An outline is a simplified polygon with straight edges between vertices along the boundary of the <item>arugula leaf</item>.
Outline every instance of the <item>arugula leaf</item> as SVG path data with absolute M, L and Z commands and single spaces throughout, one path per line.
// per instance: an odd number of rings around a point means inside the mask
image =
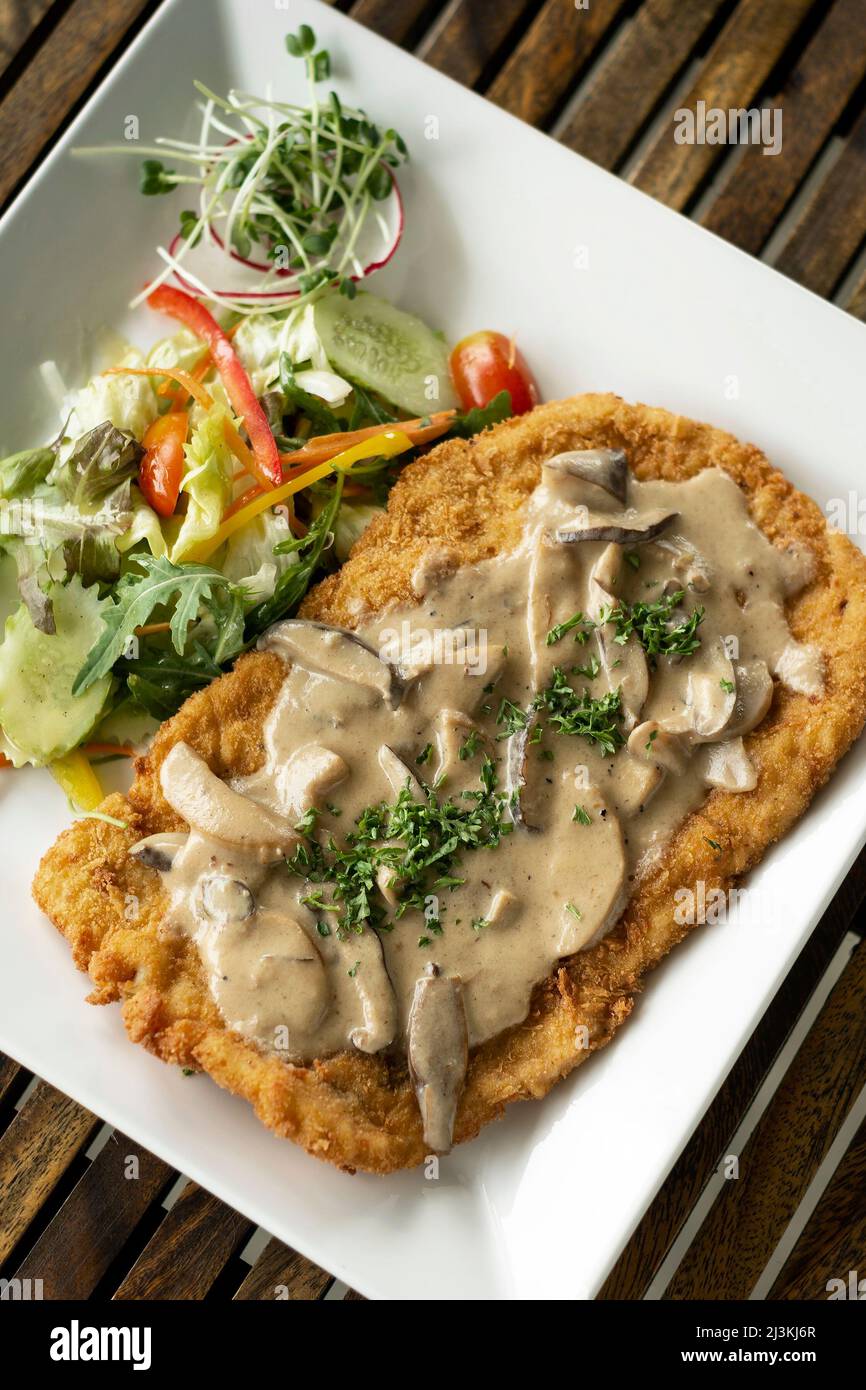
M 333 533 L 337 514 L 340 506 L 345 475 L 339 471 L 330 498 L 303 538 L 294 538 L 280 542 L 274 549 L 274 554 L 298 553 L 298 563 L 285 570 L 278 579 L 272 597 L 251 609 L 246 618 L 246 636 L 248 644 L 273 623 L 292 614 L 305 595 Z
M 503 421 L 512 415 L 512 404 L 510 391 L 502 390 L 486 406 L 473 408 L 464 414 L 455 416 L 446 437 L 470 438 L 481 431 Z
M 295 380 L 293 363 L 286 352 L 280 355 L 280 386 L 284 399 L 284 414 L 291 410 L 303 412 L 313 424 L 315 433 L 339 433 L 345 428 L 342 421 L 320 400 L 299 386 Z
M 134 562 L 144 573 L 127 572 L 116 586 L 114 604 L 103 613 L 104 630 L 78 674 L 73 687 L 73 694 L 81 693 L 110 671 L 123 654 L 137 628 L 147 623 L 156 608 L 168 606 L 177 599 L 170 622 L 171 639 L 176 653 L 183 654 L 188 640 L 190 624 L 197 618 L 201 607 L 225 604 L 232 590 L 242 594 L 242 589 L 228 581 L 222 573 L 206 565 L 193 564 L 175 565 L 166 558 L 143 554 L 134 556 Z
M 222 674 L 221 667 L 200 641 L 193 641 L 189 651 L 183 655 L 177 654 L 172 647 L 158 647 L 146 641 L 142 642 L 138 659 L 134 661 L 122 661 L 117 668 L 119 674 L 126 679 L 129 694 L 134 704 L 161 722 L 172 716 L 189 696 Z
M 354 400 L 353 410 L 349 423 L 349 430 L 352 431 L 362 427 L 367 422 L 384 425 L 396 422 L 399 417 L 390 411 L 356 382 L 352 381 Z

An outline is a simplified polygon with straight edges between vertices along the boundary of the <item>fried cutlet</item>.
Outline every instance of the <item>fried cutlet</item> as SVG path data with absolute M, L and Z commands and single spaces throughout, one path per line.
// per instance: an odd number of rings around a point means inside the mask
M 456 1124 L 455 1142 L 467 1141 L 515 1100 L 538 1098 L 611 1037 L 632 1010 L 644 976 L 692 927 L 676 922 L 674 892 L 701 879 L 708 890 L 732 886 L 794 824 L 860 731 L 866 714 L 866 559 L 846 537 L 829 529 L 817 505 L 792 487 L 758 449 L 712 427 L 607 395 L 586 395 L 540 407 L 467 441 L 448 441 L 406 468 L 392 492 L 387 510 L 372 523 L 341 570 L 318 585 L 305 600 L 303 615 L 346 627 L 413 596 L 409 576 L 431 546 L 446 547 L 465 565 L 512 549 L 519 541 L 524 506 L 539 477 L 541 460 L 562 451 L 604 446 L 623 449 L 637 478 L 683 480 L 711 465 L 725 470 L 743 491 L 754 521 L 780 549 L 795 543 L 814 557 L 814 577 L 786 610 L 794 638 L 821 647 L 827 680 L 821 696 L 797 694 L 777 685 L 771 712 L 745 742 L 759 779 L 751 792 L 714 791 L 680 826 L 652 875 L 642 880 L 618 925 L 596 946 L 567 960 L 536 988 L 527 1020 L 473 1050 Z M 157 773 L 171 746 L 185 740 L 221 779 L 251 774 L 263 761 L 262 729 L 284 677 L 279 658 L 264 652 L 241 657 L 233 671 L 193 697 L 160 729 L 127 797 L 109 796 L 102 810 L 127 824 L 126 830 L 95 819 L 77 821 L 45 855 L 34 882 L 35 900 L 70 942 L 76 964 L 93 979 L 92 1003 L 121 1002 L 127 1033 L 165 1061 L 205 1071 L 222 1086 L 248 1099 L 265 1125 L 339 1167 L 384 1173 L 421 1163 L 427 1151 L 406 1062 L 396 1056 L 346 1052 L 298 1066 L 264 1053 L 228 1029 L 213 1003 L 193 941 L 159 935 L 165 901 L 159 876 L 127 856 L 134 842 L 157 831 L 185 829 L 163 798 Z M 589 1048 L 574 1045 L 581 1026 L 588 1032 Z

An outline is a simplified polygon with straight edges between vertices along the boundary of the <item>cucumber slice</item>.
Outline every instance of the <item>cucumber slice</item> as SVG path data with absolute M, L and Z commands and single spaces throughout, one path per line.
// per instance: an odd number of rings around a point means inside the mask
M 103 710 L 114 683 L 110 674 L 94 684 L 84 695 L 72 696 L 70 688 L 88 653 L 103 630 L 102 609 L 111 605 L 109 600 L 100 600 L 95 585 L 85 589 L 77 575 L 67 586 L 53 585 L 51 591 L 56 631 L 52 636 L 35 628 L 24 604 L 6 621 L 5 638 L 0 649 L 0 746 L 17 767 L 27 763 L 43 765 L 75 748 L 87 737 Z
M 458 405 L 448 369 L 448 350 L 441 338 L 419 319 L 368 293 L 359 293 L 352 301 L 334 292 L 315 303 L 315 328 L 331 365 L 339 373 L 378 393 L 387 401 L 418 417 Z

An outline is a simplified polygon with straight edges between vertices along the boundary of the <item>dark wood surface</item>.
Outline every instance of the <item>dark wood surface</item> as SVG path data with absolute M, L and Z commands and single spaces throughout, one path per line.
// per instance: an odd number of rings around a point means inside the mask
M 866 319 L 866 0 L 592 0 L 585 10 L 566 0 L 348 0 L 337 7 L 582 154 L 862 319 Z M 769 1298 L 826 1299 L 828 1279 L 866 1266 L 866 1123 L 852 1124 L 866 1069 L 866 947 L 855 948 L 792 1058 L 782 1051 L 832 961 L 861 926 L 866 882 L 866 853 L 855 865 L 607 1280 L 600 1298 L 644 1297 L 678 1241 L 687 1245 L 662 1294 L 669 1299 L 748 1297 L 779 1248 Z M 254 1235 L 249 1222 L 117 1132 L 107 1137 L 99 1119 L 7 1059 L 0 1058 L 0 1276 L 43 1279 L 45 1298 L 312 1300 L 341 1294 L 331 1275 L 275 1239 Z M 158 8 L 158 0 L 0 0 L 0 204 L 12 198 L 146 19 Z M 758 148 L 675 144 L 672 112 L 700 101 L 725 108 L 767 104 L 783 112 L 783 152 L 769 158 Z M 732 1148 L 736 1131 L 774 1066 L 781 1079 L 746 1141 Z M 829 1162 L 832 1170 L 789 1249 L 781 1245 L 805 1196 Z M 740 1177 L 718 1183 L 719 1164 L 734 1152 Z M 691 1233 L 692 1212 L 700 1202 L 707 1213 Z

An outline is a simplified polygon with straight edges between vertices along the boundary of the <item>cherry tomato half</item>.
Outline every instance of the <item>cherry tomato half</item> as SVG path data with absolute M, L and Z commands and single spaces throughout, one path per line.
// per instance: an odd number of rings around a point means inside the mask
M 175 512 L 184 470 L 184 450 L 188 429 L 188 414 L 183 411 L 172 411 L 158 418 L 150 425 L 142 441 L 145 452 L 139 467 L 139 485 L 147 502 L 161 517 L 169 517 Z
M 450 369 L 454 384 L 464 410 L 486 406 L 501 390 L 509 390 L 511 397 L 513 414 L 518 415 L 531 410 L 539 398 L 537 385 L 523 357 L 514 342 L 501 333 L 485 330 L 466 337 L 455 346 L 450 357 Z

